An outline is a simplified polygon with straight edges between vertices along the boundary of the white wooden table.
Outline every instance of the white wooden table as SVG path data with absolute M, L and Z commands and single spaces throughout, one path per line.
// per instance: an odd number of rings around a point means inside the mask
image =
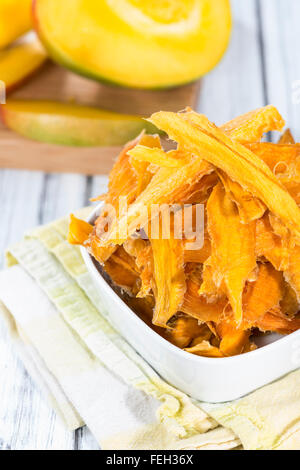
M 233 0 L 234 29 L 229 50 L 220 65 L 204 79 L 197 108 L 217 123 L 221 123 L 251 109 L 271 103 L 277 106 L 287 121 L 295 136 L 300 140 L 300 54 L 299 50 L 300 34 L 300 0 Z M 0 449 L 97 449 L 98 445 L 86 427 L 73 433 L 68 432 L 48 405 L 16 356 L 7 340 L 5 331 L 0 325 Z M 86 204 L 90 196 L 103 193 L 103 178 L 67 174 L 63 175 L 9 170 L 0 170 L 0 265 L 3 266 L 3 253 L 7 245 L 20 239 L 26 229 L 52 220 Z

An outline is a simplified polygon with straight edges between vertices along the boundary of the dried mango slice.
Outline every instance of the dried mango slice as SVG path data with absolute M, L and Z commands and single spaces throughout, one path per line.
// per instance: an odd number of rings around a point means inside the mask
M 298 301 L 300 305 L 300 246 L 296 246 L 290 251 L 289 262 L 287 269 L 284 272 L 284 276 L 286 280 L 291 286 L 294 290 L 296 294 Z
M 299 304 L 296 293 L 289 283 L 285 282 L 284 281 L 283 289 L 283 293 L 282 298 L 280 302 L 280 308 L 284 315 L 286 315 L 290 318 L 294 318 L 295 316 L 299 311 Z
M 219 171 L 218 173 L 226 191 L 229 196 L 237 205 L 240 217 L 242 223 L 246 224 L 262 217 L 266 210 L 267 209 L 264 203 L 263 203 L 258 199 L 253 196 L 250 192 L 246 191 L 242 188 L 240 184 L 232 180 L 223 172 Z
M 281 131 L 285 124 L 284 120 L 275 107 L 271 105 L 263 107 L 247 113 L 232 120 L 220 127 L 222 131 L 228 133 L 230 137 L 242 143 L 246 143 L 259 141 L 264 133 L 271 131 Z
M 237 328 L 236 323 L 224 320 L 217 325 L 217 332 L 221 339 L 219 347 L 221 353 L 225 356 L 232 356 L 242 354 L 249 341 L 250 331 L 246 331 L 241 328 Z
M 170 138 L 179 142 L 181 147 L 215 165 L 226 173 L 232 179 L 240 183 L 242 187 L 258 198 L 291 229 L 295 236 L 300 242 L 300 210 L 295 202 L 286 190 L 280 184 L 274 175 L 264 162 L 252 152 L 237 142 L 232 140 L 208 121 L 205 116 L 199 115 L 191 117 L 191 113 L 181 114 L 166 112 L 158 112 L 151 117 L 151 121 L 168 133 Z
M 119 155 L 110 173 L 108 187 L 108 192 L 104 199 L 105 203 L 100 215 L 95 223 L 95 228 L 91 235 L 87 245 L 89 252 L 94 256 L 96 260 L 102 263 L 108 259 L 114 251 L 116 247 L 103 247 L 99 240 L 105 231 L 109 213 L 107 208 L 110 204 L 115 210 L 117 216 L 119 213 L 119 197 L 121 196 L 125 197 L 128 203 L 132 202 L 136 196 L 137 187 L 138 183 L 136 173 L 130 162 L 130 157 L 127 152 L 137 144 L 143 135 L 142 134 L 125 146 Z
M 289 334 L 300 329 L 300 318 L 295 318 L 291 320 L 289 318 L 285 318 L 281 315 L 277 315 L 273 313 L 269 312 L 255 322 L 255 326 L 264 332 L 276 332 L 280 334 Z
M 183 316 L 177 318 L 172 328 L 168 331 L 166 336 L 168 340 L 177 346 L 181 348 L 185 348 L 196 338 L 202 337 L 204 339 L 211 338 L 211 333 L 206 325 L 200 325 L 196 319 L 187 317 L 181 317 Z
M 182 240 L 175 239 L 172 230 L 168 239 L 158 238 L 160 239 L 150 239 L 152 249 L 155 287 L 154 286 L 155 306 L 153 317 L 153 324 L 163 327 L 166 327 L 168 320 L 179 310 L 183 302 L 186 286 L 184 268 L 184 246 Z M 161 225 L 167 222 L 165 218 L 161 218 Z
M 219 358 L 224 357 L 224 355 L 220 350 L 220 349 L 216 347 L 211 345 L 208 341 L 202 341 L 202 342 L 198 344 L 195 346 L 189 348 L 185 348 L 185 351 L 199 356 L 215 358 Z
M 110 173 L 107 196 L 105 202 L 112 205 L 117 209 L 120 196 L 127 196 L 127 203 L 130 204 L 134 200 L 137 195 L 137 188 L 138 184 L 136 171 L 132 164 L 129 151 L 139 144 L 144 144 L 151 148 L 152 147 L 160 147 L 160 140 L 158 136 L 151 136 L 142 134 L 133 141 L 128 143 L 121 152 Z
M 208 230 L 211 240 L 212 254 L 210 260 L 213 280 L 218 289 L 223 283 L 237 323 L 242 320 L 242 294 L 246 281 L 256 266 L 255 245 L 255 223 L 242 224 L 240 220 L 238 211 L 235 205 L 226 194 L 220 182 L 212 192 L 207 204 Z
M 181 152 L 177 150 L 173 150 L 166 152 L 159 148 L 150 148 L 146 146 L 142 145 L 138 145 L 128 152 L 131 157 L 136 160 L 151 163 L 159 166 L 171 168 L 178 168 L 189 162 L 189 158 L 187 158 L 186 153 Z
M 285 131 L 279 139 L 278 142 L 278 144 L 295 144 L 295 141 L 290 129 L 286 129 Z
M 129 255 L 126 251 L 123 246 L 120 246 L 112 255 L 110 259 L 111 259 L 125 269 L 136 275 L 138 274 L 138 268 L 133 257 Z
M 190 345 L 190 347 L 196 346 L 198 344 L 203 342 L 204 341 L 209 341 L 214 340 L 214 338 L 215 332 L 213 332 L 211 327 L 212 323 L 208 321 L 207 325 L 206 323 L 202 323 L 199 325 L 200 331 L 196 337 L 194 337 Z
M 280 237 L 283 246 L 284 246 L 289 250 L 295 246 L 295 242 L 289 230 L 282 222 L 278 217 L 271 213 L 269 213 L 268 216 L 271 227 L 275 234 Z
M 227 302 L 225 298 L 219 299 L 214 302 L 207 300 L 204 296 L 200 296 L 198 292 L 199 291 L 200 283 L 191 278 L 186 280 L 186 292 L 185 292 L 183 305 L 181 307 L 181 311 L 197 319 L 202 322 L 218 322 L 222 315 Z
M 288 176 L 284 175 L 280 176 L 280 181 L 290 194 L 298 205 L 300 205 L 300 174 L 296 177 L 291 178 L 291 177 L 290 173 Z
M 101 263 L 107 260 L 115 250 L 115 246 L 102 246 L 100 239 L 104 235 L 108 218 L 113 224 L 113 216 L 119 217 L 119 207 L 120 197 L 126 200 L 126 204 L 131 204 L 135 199 L 139 193 L 143 191 L 152 178 L 153 174 L 147 172 L 148 163 L 141 162 L 139 166 L 133 166 L 130 160 L 129 150 L 136 146 L 139 142 L 149 146 L 160 147 L 160 141 L 159 136 L 151 136 L 143 133 L 132 141 L 127 144 L 119 155 L 112 169 L 109 177 L 108 192 L 105 198 L 105 204 L 103 209 L 95 224 L 95 229 L 91 235 L 89 242 L 87 243 L 87 247 L 93 256 Z M 115 213 L 112 217 L 108 217 L 110 213 L 107 208 L 110 206 L 114 207 Z
M 300 145 L 296 144 L 292 145 L 276 144 L 268 142 L 259 142 L 247 145 L 247 148 L 250 150 L 262 160 L 265 162 L 275 175 L 279 175 L 280 173 L 284 173 L 288 171 L 290 174 L 292 169 L 294 176 L 300 168 L 299 158 L 300 154 Z M 291 165 L 295 165 L 294 169 Z
M 153 256 L 152 249 L 151 245 L 149 241 L 138 238 L 130 238 L 125 242 L 123 246 L 126 252 L 132 256 L 135 260 L 136 265 L 140 275 L 141 286 L 137 295 L 140 298 L 148 296 L 153 288 L 154 283 L 153 274 Z
M 70 244 L 77 245 L 83 245 L 89 237 L 93 230 L 93 226 L 83 220 L 76 218 L 72 213 L 70 216 L 70 220 L 68 237 L 68 241 Z
M 233 152 L 240 156 L 240 158 L 245 160 L 258 168 L 271 178 L 272 178 L 276 181 L 272 173 L 265 163 L 246 147 L 233 138 L 231 134 L 226 134 L 219 128 L 209 121 L 207 117 L 191 110 L 184 113 L 179 114 L 185 121 L 189 122 L 193 125 L 195 129 L 198 129 L 209 137 L 209 136 L 215 139 L 217 142 L 222 143 L 227 147 Z
M 130 161 L 133 167 L 136 174 L 137 182 L 136 195 L 138 196 L 147 186 L 150 182 L 155 172 L 151 166 L 148 162 L 144 161 L 140 161 L 136 159 L 131 158 Z M 161 144 L 159 136 L 155 135 L 154 136 L 150 135 L 144 134 L 139 141 L 139 145 L 147 146 L 147 148 L 154 148 L 161 149 Z M 128 153 L 130 156 L 130 149 Z
M 190 193 L 181 202 L 185 204 L 198 204 L 207 202 L 207 200 L 212 188 L 218 183 L 218 176 L 216 172 L 212 172 L 202 178 L 199 182 L 195 184 Z
M 203 263 L 202 281 L 201 285 L 198 291 L 198 294 L 208 300 L 208 302 L 215 302 L 219 299 L 223 297 L 226 290 L 224 287 L 224 282 L 221 282 L 219 286 L 215 282 L 214 277 L 214 273 L 211 256 Z
M 256 221 L 256 253 L 257 257 L 264 257 L 271 262 L 275 269 L 279 271 L 287 269 L 289 262 L 290 253 L 286 246 L 283 245 L 282 240 L 278 235 L 276 235 L 271 225 L 270 220 L 267 213 L 262 219 Z
M 261 217 L 266 210 L 266 206 L 260 200 L 256 198 L 249 192 L 244 190 L 239 183 L 230 179 L 228 175 L 221 171 L 217 172 L 223 183 L 226 190 L 232 199 L 238 206 L 241 219 L 243 223 L 248 223 Z M 238 141 L 243 141 L 243 137 L 248 143 L 249 135 L 251 136 L 251 129 L 249 129 L 252 120 L 253 129 L 258 129 L 254 126 L 258 118 L 262 123 L 263 117 L 267 118 L 265 125 L 265 129 L 269 129 L 274 124 L 272 120 L 270 122 L 270 113 L 278 114 L 277 109 L 263 108 L 262 109 L 254 111 L 251 119 L 249 116 L 241 116 L 239 120 L 234 120 L 227 124 L 228 127 L 226 133 L 232 138 L 234 138 Z M 190 110 L 189 113 L 197 122 L 197 114 Z M 223 129 L 224 125 L 220 128 Z
M 211 253 L 211 246 L 210 241 L 208 236 L 204 236 L 204 241 L 203 245 L 200 249 L 196 249 L 192 250 L 186 249 L 184 251 L 184 262 L 204 263 L 209 257 Z M 189 242 L 186 242 L 184 247 L 189 246 Z
M 124 148 L 119 155 L 111 171 L 109 176 L 108 191 L 105 201 L 106 203 L 111 204 L 117 209 L 118 205 L 118 200 L 120 195 L 127 196 L 129 204 L 134 198 L 136 193 L 136 189 L 137 183 L 136 174 L 132 165 L 131 166 L 130 158 L 128 151 L 133 148 L 140 141 L 140 137 L 139 137 L 133 141 L 129 142 Z
M 138 273 L 135 268 L 134 263 L 129 256 L 121 246 L 109 259 L 104 265 L 105 270 L 115 284 L 131 292 L 133 291 L 138 280 Z
M 270 263 L 260 264 L 257 278 L 255 282 L 249 282 L 243 299 L 244 321 L 251 326 L 256 320 L 261 318 L 270 310 L 275 307 L 279 306 L 279 303 L 282 298 L 284 291 L 284 285 L 282 272 L 276 271 Z

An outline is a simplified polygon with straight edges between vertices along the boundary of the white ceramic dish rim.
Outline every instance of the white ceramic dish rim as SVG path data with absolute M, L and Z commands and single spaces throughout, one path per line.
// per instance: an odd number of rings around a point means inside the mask
M 100 276 L 103 281 L 103 285 L 107 292 L 112 295 L 120 307 L 125 309 L 130 315 L 132 319 L 136 324 L 141 325 L 148 330 L 148 334 L 152 336 L 154 340 L 159 340 L 163 342 L 165 347 L 166 347 L 172 352 L 187 359 L 196 363 L 215 363 L 219 364 L 226 362 L 227 364 L 231 362 L 243 362 L 244 358 L 249 356 L 251 353 L 252 357 L 263 355 L 267 347 L 269 351 L 273 349 L 276 350 L 277 344 L 279 342 L 289 343 L 300 336 L 300 330 L 297 331 L 278 339 L 271 343 L 258 348 L 258 349 L 240 355 L 222 358 L 210 358 L 195 355 L 181 349 L 169 342 L 154 331 L 123 301 L 102 276 L 100 272 L 97 268 L 92 257 L 84 247 L 81 247 L 81 252 L 85 262 L 90 270 L 91 268 L 96 276 Z M 89 223 L 93 223 L 103 204 L 103 201 L 98 205 L 97 205 L 90 215 L 87 220 Z

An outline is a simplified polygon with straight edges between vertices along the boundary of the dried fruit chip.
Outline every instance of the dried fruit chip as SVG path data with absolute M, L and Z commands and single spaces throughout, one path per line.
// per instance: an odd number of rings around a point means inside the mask
M 208 229 L 211 239 L 211 246 L 212 254 L 210 259 L 213 281 L 218 288 L 224 285 L 229 301 L 234 312 L 236 321 L 240 322 L 242 318 L 242 295 L 245 283 L 256 265 L 255 246 L 255 223 L 243 224 L 241 223 L 238 211 L 235 205 L 226 194 L 220 182 L 214 189 L 207 203 L 208 225 Z
M 259 141 L 264 133 L 271 131 L 281 131 L 285 124 L 285 123 L 278 111 L 274 106 L 270 105 L 262 108 L 260 108 L 240 116 L 228 122 L 221 127 L 222 131 L 226 132 L 234 139 L 242 143 L 246 143 Z
M 93 230 L 93 226 L 83 220 L 77 218 L 72 214 L 71 213 L 70 220 L 69 230 L 68 237 L 68 241 L 70 244 L 79 245 L 83 245 L 89 237 L 89 236 Z

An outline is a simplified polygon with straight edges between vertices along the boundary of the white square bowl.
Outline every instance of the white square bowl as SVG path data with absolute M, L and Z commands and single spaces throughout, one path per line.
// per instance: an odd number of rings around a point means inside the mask
M 114 327 L 141 356 L 152 366 L 161 377 L 174 386 L 197 400 L 215 403 L 230 401 L 241 397 L 275 380 L 300 367 L 300 330 L 287 336 L 271 335 L 264 337 L 265 344 L 254 351 L 237 356 L 225 358 L 207 358 L 191 354 L 176 347 L 160 336 L 138 317 L 114 291 L 101 274 L 95 261 L 85 248 L 80 248 L 88 270 L 93 279 L 107 310 L 109 320 Z M 93 223 L 100 211 L 102 203 L 97 206 L 88 219 L 88 223 Z

